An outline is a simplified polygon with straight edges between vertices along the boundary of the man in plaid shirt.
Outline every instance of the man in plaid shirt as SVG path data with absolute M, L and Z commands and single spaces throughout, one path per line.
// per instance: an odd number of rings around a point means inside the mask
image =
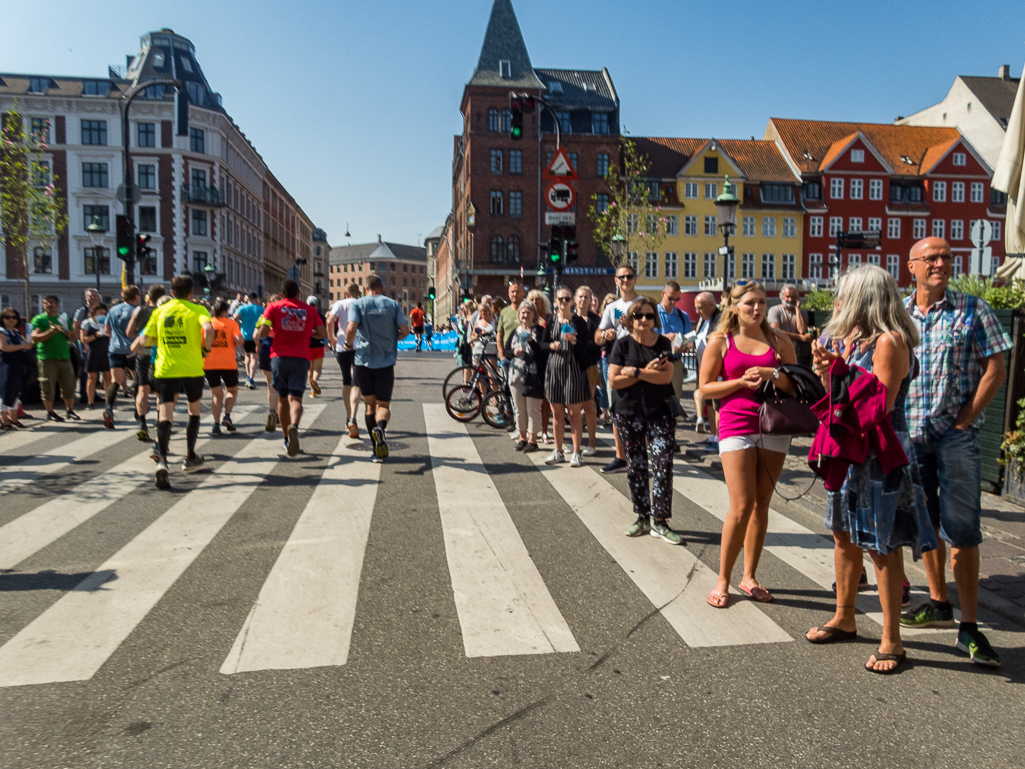
M 955 646 L 978 664 L 999 667 L 1000 659 L 976 624 L 981 534 L 981 462 L 978 429 L 983 421 L 983 411 L 1006 378 L 1004 354 L 1013 344 L 987 303 L 980 298 L 948 290 L 953 265 L 950 246 L 944 239 L 932 237 L 918 241 L 911 249 L 909 268 L 917 283 L 916 291 L 906 302 L 922 340 L 915 350 L 922 373 L 911 382 L 906 411 L 930 514 L 940 542 L 940 549 L 922 554 L 930 588 L 930 602 L 901 616 L 901 625 L 912 627 L 954 627 L 954 621 L 945 578 L 945 542 L 950 543 L 952 568 L 959 598 L 962 617 Z

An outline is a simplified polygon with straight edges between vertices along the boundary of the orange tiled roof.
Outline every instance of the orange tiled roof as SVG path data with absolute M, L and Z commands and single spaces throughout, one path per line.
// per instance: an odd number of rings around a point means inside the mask
M 859 136 L 860 132 L 854 132 L 833 143 L 821 161 L 820 168 L 827 168 L 844 150 L 851 143 Z
M 834 122 L 771 118 L 765 138 L 778 136 L 791 159 L 803 173 L 818 173 L 824 166 L 825 160 L 834 144 L 860 131 L 897 176 L 920 176 L 928 171 L 925 160 L 931 149 L 943 145 L 947 147 L 961 136 L 956 128 L 844 122 Z
M 737 165 L 748 180 L 791 183 L 799 182 L 774 142 L 761 140 L 716 139 L 717 146 Z M 674 178 L 681 169 L 695 154 L 709 143 L 712 139 L 660 137 L 631 137 L 640 152 L 649 157 L 650 165 L 649 173 L 652 177 L 665 178 Z
M 961 137 L 956 137 L 945 143 L 932 146 L 926 153 L 921 163 L 922 173 L 929 173 L 935 166 L 959 141 Z

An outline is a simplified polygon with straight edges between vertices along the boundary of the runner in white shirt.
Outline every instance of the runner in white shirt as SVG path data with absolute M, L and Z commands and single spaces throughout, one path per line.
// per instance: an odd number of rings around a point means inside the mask
M 615 279 L 620 293 L 620 299 L 607 305 L 595 336 L 596 344 L 603 345 L 614 339 L 629 336 L 630 332 L 618 322 L 626 313 L 630 306 L 639 296 L 634 288 L 636 284 L 636 272 L 631 265 L 625 264 L 617 267 Z M 600 470 L 604 474 L 626 472 L 627 468 L 625 448 L 614 425 L 613 429 L 616 457 Z M 609 386 L 608 398 L 611 406 L 612 400 L 612 390 Z
M 359 388 L 353 384 L 353 370 L 355 349 L 345 347 L 345 331 L 349 318 L 349 306 L 360 297 L 360 287 L 355 283 L 350 283 L 346 290 L 346 297 L 335 302 L 331 307 L 325 323 L 327 329 L 329 344 L 334 348 L 343 378 L 343 401 L 346 409 L 348 434 L 352 438 L 359 438 L 359 430 L 355 417 L 359 410 L 361 396 Z

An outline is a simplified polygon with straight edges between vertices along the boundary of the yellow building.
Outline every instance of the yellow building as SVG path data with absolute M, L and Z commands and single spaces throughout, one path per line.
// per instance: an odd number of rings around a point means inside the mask
M 668 235 L 654 252 L 631 252 L 629 257 L 639 275 L 637 291 L 653 297 L 659 295 L 666 280 L 675 279 L 684 291 L 717 290 L 737 279 L 761 280 L 771 292 L 788 282 L 795 282 L 802 273 L 803 211 L 800 202 L 800 181 L 773 142 L 757 140 L 731 140 L 635 137 L 638 150 L 649 159 L 649 186 L 661 196 L 662 215 L 669 219 Z M 730 256 L 722 254 L 723 236 L 717 220 L 716 197 L 720 196 L 727 175 L 739 200 L 735 233 L 729 237 L 735 253 Z

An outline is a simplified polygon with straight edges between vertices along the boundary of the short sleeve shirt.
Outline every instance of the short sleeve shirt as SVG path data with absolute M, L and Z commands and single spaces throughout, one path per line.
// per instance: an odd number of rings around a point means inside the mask
M 613 391 L 613 413 L 626 417 L 654 418 L 668 413 L 667 398 L 675 393 L 671 384 L 661 385 L 640 381 L 628 387 Z M 631 335 L 615 340 L 609 358 L 610 364 L 625 367 L 634 367 L 643 368 L 661 354 L 671 352 L 671 343 L 665 336 L 659 336 L 651 347 L 638 343 Z
M 215 332 L 211 350 L 204 359 L 204 370 L 233 370 L 238 368 L 235 355 L 235 340 L 241 333 L 238 324 L 232 319 L 224 317 L 215 317 L 210 319 Z
M 336 341 L 335 350 L 341 352 L 345 350 L 345 333 L 349 318 L 349 308 L 356 299 L 352 297 L 346 297 L 346 298 L 338 300 L 331 306 L 329 313 L 334 316 Z
M 320 323 L 319 316 L 313 307 L 303 302 L 286 298 L 268 305 L 263 313 L 263 318 L 270 322 L 274 334 L 271 344 L 271 358 L 280 357 L 310 358 L 310 337 L 313 331 Z
M 396 301 L 382 295 L 368 295 L 353 302 L 349 309 L 349 321 L 357 323 L 357 333 L 355 347 L 355 364 L 368 368 L 384 368 L 395 365 L 397 357 L 398 329 L 406 323 L 401 307 Z
M 410 311 L 410 319 L 414 327 L 423 327 L 426 315 L 422 309 L 418 308 L 415 308 Z
M 258 320 L 264 312 L 264 308 L 256 304 L 248 303 L 240 306 L 235 313 L 238 317 L 239 325 L 243 339 L 248 340 L 253 340 L 254 331 Z
M 498 330 L 498 337 L 504 345 L 506 340 L 513 331 L 519 326 L 518 309 L 511 305 L 504 307 L 499 315 L 497 328 Z
M 116 355 L 128 355 L 131 351 L 131 340 L 127 335 L 127 327 L 137 306 L 127 302 L 123 302 L 116 305 L 108 312 L 106 325 L 110 328 L 110 336 L 109 353 Z
M 796 318 L 796 313 L 789 313 L 782 303 L 769 308 L 766 319 L 769 324 L 776 323 L 782 331 L 793 333 L 799 333 Z M 808 319 L 806 313 L 802 310 L 798 309 L 804 319 Z
M 156 354 L 153 372 L 154 377 L 163 379 L 201 377 L 204 371 L 202 350 L 203 340 L 202 324 L 210 320 L 209 312 L 204 306 L 187 301 L 174 298 L 154 309 L 143 332 L 145 336 L 156 339 Z
M 622 318 L 636 299 L 632 300 L 619 299 L 606 306 L 599 325 L 600 330 L 615 329 L 617 340 L 629 335 L 631 333 L 618 322 Z
M 670 333 L 677 334 L 672 343 L 678 346 L 683 343 L 680 337 L 690 331 L 690 321 L 689 317 L 675 306 L 671 310 L 667 311 L 662 307 L 661 303 L 656 303 L 656 309 L 659 317 L 660 325 L 659 333 L 663 335 Z
M 37 360 L 70 360 L 70 354 L 69 343 L 64 334 L 59 333 L 44 342 L 37 342 Z M 33 318 L 31 322 L 32 328 L 42 331 L 49 330 L 53 325 L 57 325 L 69 330 L 70 324 L 65 313 L 58 316 L 50 316 L 41 313 Z

